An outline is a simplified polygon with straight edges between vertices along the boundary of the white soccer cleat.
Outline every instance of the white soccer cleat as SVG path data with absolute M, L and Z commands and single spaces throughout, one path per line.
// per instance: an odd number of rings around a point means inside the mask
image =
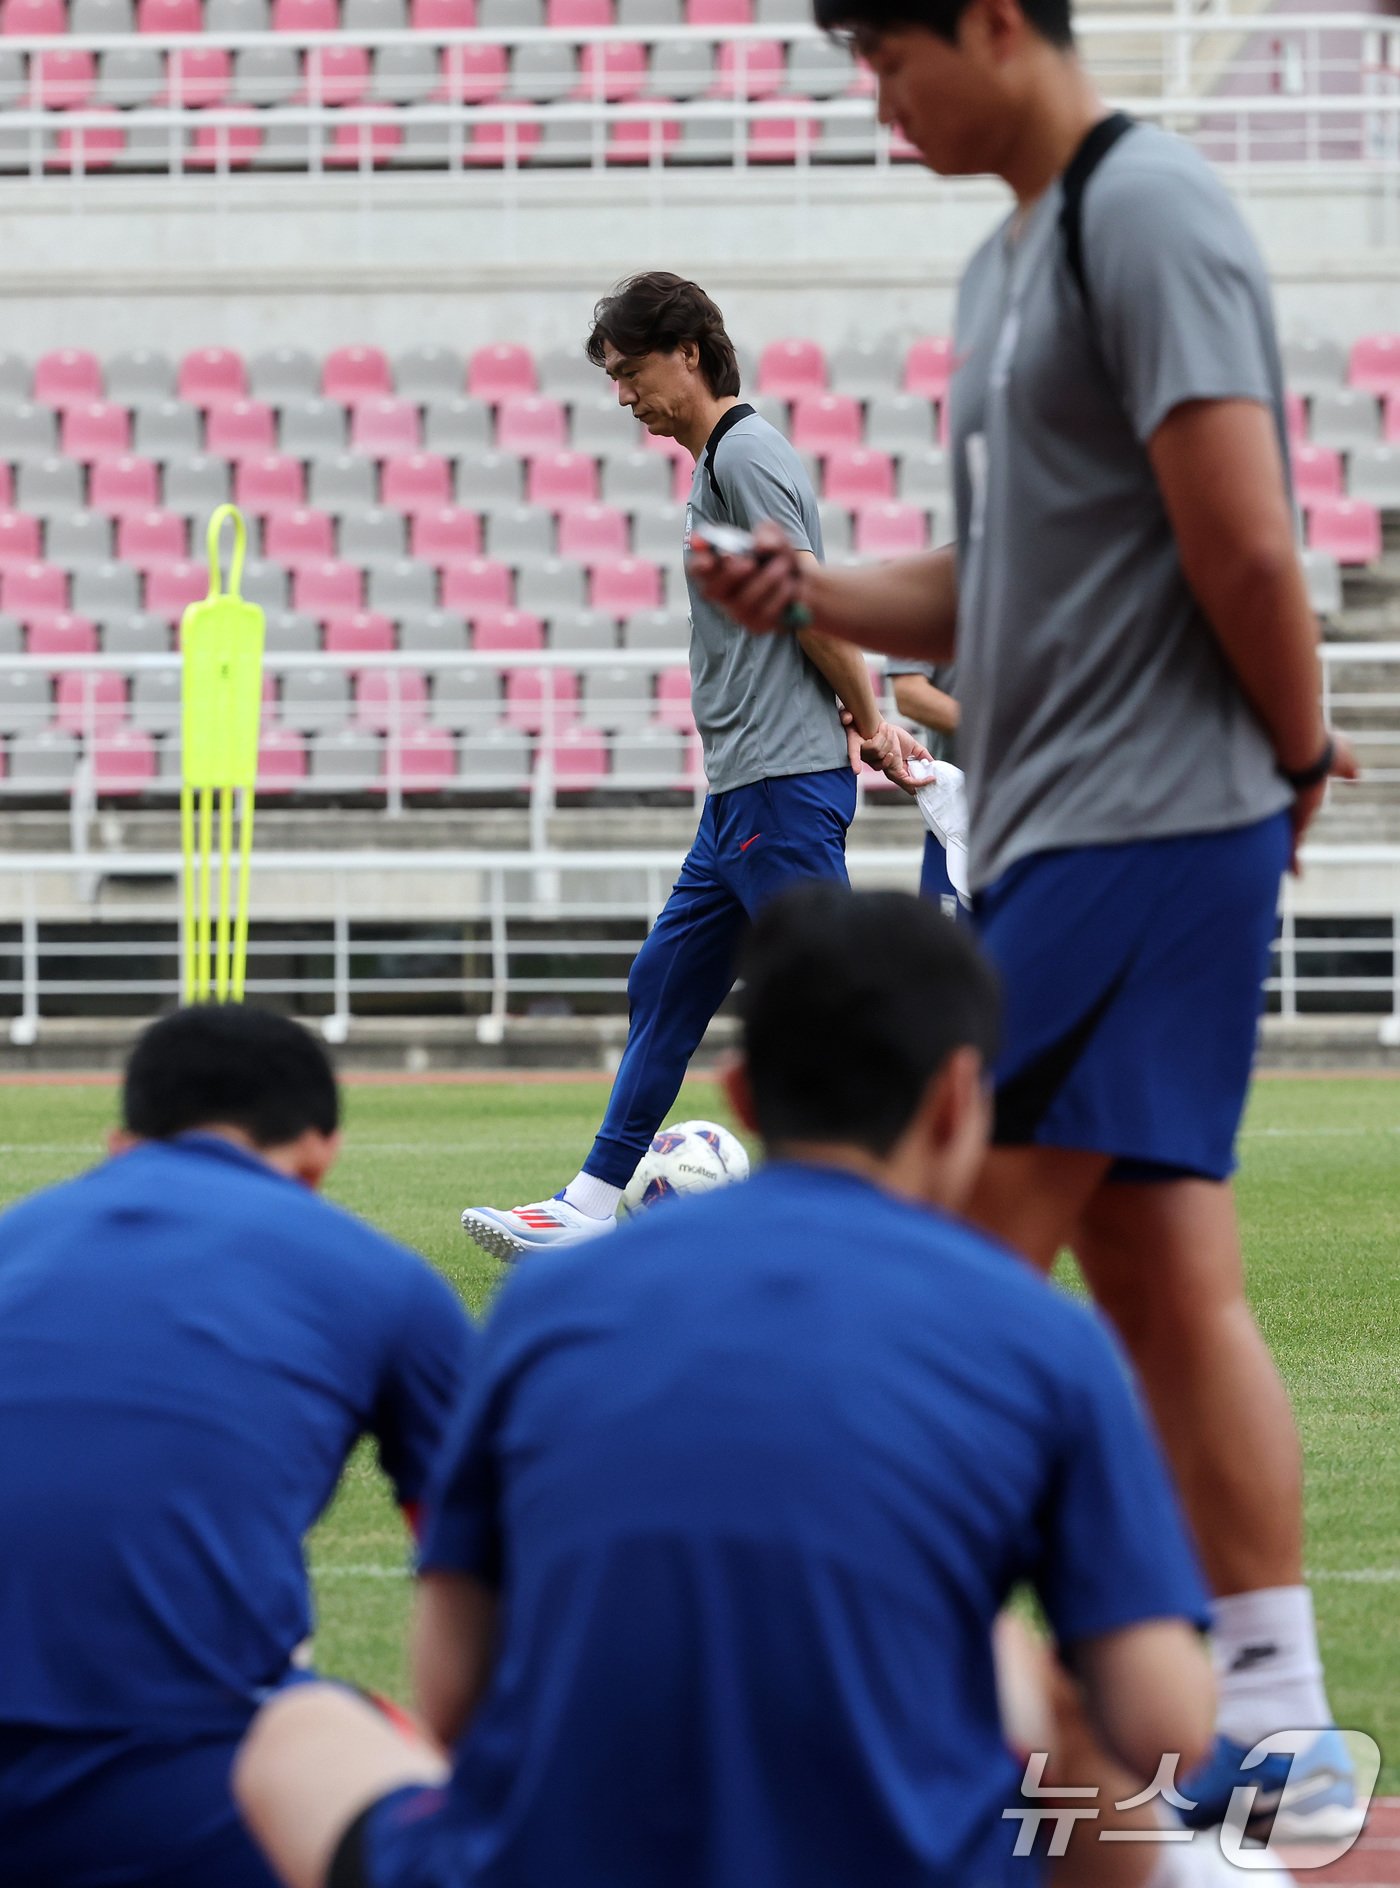
M 525 1253 L 585 1242 L 615 1229 L 615 1218 L 600 1218 L 584 1213 L 560 1196 L 510 1209 L 475 1207 L 466 1209 L 461 1215 L 463 1230 L 482 1248 L 507 1264 Z

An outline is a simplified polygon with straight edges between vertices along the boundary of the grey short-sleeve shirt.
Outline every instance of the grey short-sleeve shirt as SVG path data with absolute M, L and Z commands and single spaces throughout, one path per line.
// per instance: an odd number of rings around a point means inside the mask
M 710 792 L 723 792 L 767 778 L 823 771 L 848 765 L 847 746 L 833 689 L 805 655 L 793 634 L 751 637 L 688 583 L 691 614 L 690 661 L 693 711 L 701 737 Z M 795 545 L 822 558 L 819 506 L 800 457 L 781 433 L 749 408 L 734 422 L 725 417 L 697 462 L 686 517 L 686 543 L 702 518 L 750 529 L 769 519 L 781 526 Z
M 1089 314 L 1066 259 L 1058 182 L 1031 209 L 1018 233 L 1009 221 L 973 257 L 959 293 L 951 416 L 958 523 L 960 762 L 969 778 L 972 886 L 985 887 L 1021 857 L 1052 849 L 1226 829 L 1264 818 L 1290 802 L 1269 743 L 1186 582 L 1146 446 L 1158 425 L 1184 401 L 1245 398 L 1270 408 L 1287 463 L 1282 375 L 1266 272 L 1241 215 L 1207 164 L 1177 137 L 1140 124 L 1112 148 L 1089 180 L 1082 204 L 1083 261 L 1093 300 Z

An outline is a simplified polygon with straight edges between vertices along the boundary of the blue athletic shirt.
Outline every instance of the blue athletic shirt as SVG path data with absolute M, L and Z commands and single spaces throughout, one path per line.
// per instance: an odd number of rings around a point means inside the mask
M 423 1568 L 467 1573 L 501 1589 L 500 1636 L 488 1690 L 458 1748 L 447 1814 L 460 1832 L 461 1878 L 480 1888 L 568 1882 L 579 1888 L 866 1888 L 980 1888 L 1035 1879 L 1039 1865 L 1010 1860 L 1020 1768 L 1000 1736 L 989 1629 L 1019 1581 L 1032 1580 L 1061 1641 L 1069 1643 L 1159 1616 L 1204 1620 L 1205 1597 L 1164 1470 L 1118 1352 L 1097 1319 L 970 1228 L 834 1171 L 779 1163 L 746 1184 L 658 1210 L 584 1250 L 532 1256 L 506 1284 L 485 1334 L 481 1366 L 429 1502 Z
M 448 1419 L 465 1386 L 477 1340 L 453 1292 L 424 1262 L 253 1156 L 214 1136 L 190 1135 L 170 1143 L 146 1143 L 75 1180 L 39 1194 L 0 1217 L 0 1723 L 72 1730 L 216 1733 L 241 1727 L 312 1627 L 302 1539 L 325 1507 L 357 1438 L 370 1433 L 401 1503 L 419 1501 Z

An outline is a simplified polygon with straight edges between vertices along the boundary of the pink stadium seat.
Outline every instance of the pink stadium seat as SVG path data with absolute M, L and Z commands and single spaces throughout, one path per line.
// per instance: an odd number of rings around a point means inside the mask
M 547 0 L 546 25 L 555 30 L 564 32 L 611 28 L 615 22 L 613 0 Z
M 827 384 L 827 366 L 823 350 L 816 341 L 800 340 L 774 341 L 763 349 L 758 370 L 757 389 L 762 394 L 788 399 L 825 392 Z
M 677 457 L 672 465 L 674 473 L 672 495 L 673 503 L 682 504 L 689 502 L 695 467 L 693 460 L 687 461 Z
M 954 351 L 952 339 L 945 337 L 916 339 L 906 356 L 902 391 L 945 402 L 953 369 Z
M 480 348 L 472 354 L 468 369 L 468 392 L 471 397 L 497 404 L 510 398 L 534 396 L 538 390 L 538 378 L 532 354 L 528 348 L 518 343 L 499 343 Z
M 564 407 L 560 402 L 539 396 L 512 396 L 501 399 L 497 414 L 496 449 L 528 457 L 562 451 L 567 442 L 567 422 Z
M 606 777 L 609 770 L 609 750 L 605 735 L 598 731 L 575 725 L 568 727 L 554 738 L 546 750 L 552 767 L 556 786 L 565 791 L 587 790 Z
M 143 34 L 158 35 L 197 33 L 203 31 L 204 23 L 200 0 L 139 0 L 137 21 L 138 31 Z
M 105 393 L 101 364 L 95 355 L 85 350 L 64 349 L 48 353 L 39 358 L 34 367 L 33 398 L 35 402 L 60 409 L 103 401 Z
M 613 165 L 643 164 L 660 160 L 680 142 L 681 128 L 677 120 L 618 120 L 612 124 L 605 155 L 607 163 Z
M 354 406 L 362 401 L 387 399 L 393 395 L 392 375 L 387 355 L 378 347 L 348 346 L 336 350 L 327 356 L 322 373 L 322 391 L 325 398 Z
M 434 99 L 441 101 L 482 104 L 496 102 L 505 91 L 508 79 L 508 56 L 503 45 L 453 45 L 443 49 L 439 61 L 441 80 L 433 95 Z
M 272 24 L 274 32 L 296 33 L 300 34 L 338 30 L 340 25 L 338 0 L 274 0 Z
M 580 79 L 576 95 L 588 99 L 600 98 L 613 102 L 634 98 L 641 92 L 648 78 L 647 48 L 640 42 L 626 41 L 602 44 L 595 42 L 583 46 L 580 62 Z
M 854 548 L 859 555 L 877 557 L 895 557 L 919 553 L 929 547 L 929 517 L 922 507 L 912 504 L 884 503 L 865 506 L 856 514 Z
M 228 101 L 232 78 L 232 55 L 229 49 L 221 47 L 198 47 L 172 50 L 167 60 L 167 85 L 161 102 L 201 109 L 217 107 Z
M 1308 434 L 1308 414 L 1306 401 L 1302 395 L 1288 388 L 1285 392 L 1285 407 L 1287 435 L 1291 446 L 1306 443 Z
M 371 655 L 393 653 L 396 647 L 395 627 L 389 618 L 377 612 L 358 611 L 352 614 L 337 617 L 327 622 L 324 635 L 324 648 L 327 653 L 338 655 Z
M 92 747 L 95 790 L 102 795 L 133 795 L 145 791 L 156 779 L 157 763 L 154 737 L 147 730 L 123 726 L 99 735 Z
M 443 609 L 474 619 L 481 615 L 509 611 L 513 604 L 513 586 L 511 572 L 505 564 L 486 558 L 473 558 L 444 569 L 441 592 Z
M 1364 336 L 1353 345 L 1350 358 L 1348 380 L 1353 387 L 1373 392 L 1384 397 L 1400 392 L 1400 333 Z
M 0 513 L 0 569 L 39 563 L 42 558 L 41 532 L 38 519 L 6 510 Z
M 753 100 L 770 97 L 779 90 L 785 77 L 784 51 L 780 42 L 767 40 L 726 41 L 720 47 L 716 81 L 713 90 L 713 96 Z
M 751 26 L 754 22 L 753 0 L 688 0 L 686 11 L 687 22 L 690 26 L 717 29 L 738 26 Z
M 1330 553 L 1341 565 L 1364 565 L 1378 562 L 1382 549 L 1381 517 L 1377 508 L 1362 501 L 1347 499 L 1331 499 L 1314 505 L 1307 513 L 1308 545 L 1310 549 Z
M 313 47 L 307 51 L 304 64 L 306 83 L 299 99 L 336 107 L 355 106 L 365 101 L 371 80 L 371 63 L 368 47 L 354 45 Z
M 472 646 L 474 651 L 484 653 L 536 652 L 544 647 L 544 628 L 540 619 L 525 612 L 506 610 L 500 612 L 483 614 L 473 623 Z
M 234 497 L 239 506 L 254 514 L 268 516 L 287 510 L 296 510 L 305 506 L 305 474 L 301 461 L 285 455 L 271 454 L 264 457 L 240 461 L 234 469 Z
M 25 624 L 67 614 L 69 605 L 69 588 L 67 572 L 35 561 L 34 563 L 0 570 L 0 612 L 18 617 Z
M 800 450 L 824 455 L 860 446 L 862 437 L 862 411 L 860 403 L 849 395 L 827 393 L 799 397 L 793 403 L 789 431 L 792 444 Z
M 445 571 L 456 565 L 474 562 L 480 559 L 482 540 L 481 520 L 476 513 L 459 507 L 445 506 L 413 514 L 411 527 L 410 556 Z
M 125 678 L 110 671 L 85 672 L 67 671 L 56 677 L 54 725 L 65 732 L 104 734 L 115 731 L 125 721 L 127 694 Z
M 323 160 L 329 168 L 374 168 L 388 164 L 403 143 L 403 127 L 397 120 L 397 110 L 389 106 L 373 119 L 354 122 L 347 121 L 336 124 L 331 142 Z
M 590 573 L 590 607 L 605 614 L 621 618 L 638 612 L 657 609 L 662 606 L 662 580 L 660 568 L 648 561 L 630 558 L 598 566 Z
M 413 0 L 411 12 L 411 25 L 414 30 L 431 33 L 474 29 L 476 22 L 476 0 Z
M 0 13 L 0 34 L 7 36 L 49 37 L 64 34 L 68 30 L 67 7 L 64 0 L 5 0 Z
M 563 730 L 577 720 L 578 678 L 574 672 L 562 669 L 516 669 L 506 672 L 504 718 L 507 725 L 528 733 Z
M 522 104 L 516 108 L 517 115 L 508 120 L 480 123 L 475 126 L 471 142 L 463 157 L 464 163 L 474 166 L 501 168 L 517 166 L 527 161 L 539 143 L 542 135 L 540 124 L 532 106 Z
M 86 173 L 107 170 L 125 152 L 127 137 L 116 108 L 99 106 L 92 109 L 101 111 L 108 121 L 103 124 L 77 127 L 66 124 L 59 130 L 53 153 L 45 159 L 45 170 L 52 171 Z
M 190 561 L 154 567 L 147 572 L 145 579 L 145 609 L 150 613 L 178 623 L 189 603 L 203 600 L 208 593 L 209 579 L 207 567 L 203 562 Z
M 379 733 L 391 733 L 397 729 L 410 730 L 421 726 L 426 719 L 428 692 L 426 676 L 420 671 L 405 669 L 370 669 L 361 672 L 357 681 L 355 722 L 360 728 Z
M 158 469 L 152 461 L 142 458 L 128 456 L 94 464 L 90 473 L 88 503 L 93 510 L 119 517 L 132 512 L 149 510 L 159 506 L 160 498 Z
M 192 145 L 185 161 L 190 168 L 198 170 L 245 169 L 252 163 L 263 143 L 263 131 L 256 112 L 250 110 L 244 116 L 243 121 L 235 124 L 201 124 L 196 127 Z
M 1308 444 L 1293 445 L 1291 456 L 1295 499 L 1305 509 L 1321 501 L 1343 496 L 1342 460 L 1339 453 L 1330 448 Z
M 351 450 L 380 459 L 390 455 L 415 453 L 421 444 L 419 410 L 413 402 L 393 397 L 362 401 L 352 409 Z
M 96 625 L 87 618 L 66 614 L 34 622 L 26 633 L 26 652 L 33 657 L 75 656 L 97 654 L 99 644 Z
M 816 146 L 819 134 L 816 120 L 809 115 L 786 115 L 756 118 L 750 125 L 747 158 L 748 163 L 794 163 L 806 158 Z M 808 101 L 794 98 L 783 100 L 785 107 L 797 107 Z
M 688 734 L 696 731 L 691 701 L 691 680 L 688 666 L 677 665 L 658 672 L 656 686 L 656 719 L 659 725 Z
M 206 450 L 210 455 L 235 461 L 255 457 L 265 457 L 275 452 L 277 441 L 276 417 L 271 407 L 260 401 L 241 400 L 230 404 L 210 408 L 206 426 Z
M 363 572 L 357 567 L 332 559 L 320 564 L 302 567 L 293 574 L 293 607 L 295 611 L 323 619 L 355 615 L 363 609 Z
M 8 507 L 12 506 L 14 499 L 14 492 L 13 469 L 8 462 L 0 461 L 0 506 Z
M 314 564 L 324 564 L 335 559 L 335 532 L 332 518 L 322 511 L 298 508 L 271 514 L 264 527 L 263 554 L 267 560 L 293 570 Z
M 306 747 L 303 736 L 298 732 L 270 724 L 265 714 L 259 738 L 257 789 L 259 794 L 287 792 L 295 789 L 305 777 L 307 769 Z
M 553 509 L 560 513 L 598 503 L 598 475 L 596 462 L 589 453 L 563 452 L 539 456 L 530 462 L 527 475 L 527 501 L 530 505 Z
M 189 530 L 184 517 L 156 509 L 123 517 L 118 523 L 117 554 L 120 561 L 131 564 L 144 573 L 162 566 L 185 563 L 189 556 Z
M 106 402 L 94 402 L 85 406 L 69 408 L 63 415 L 61 431 L 62 449 L 66 456 L 88 462 L 123 458 L 130 450 L 130 416 L 126 407 Z
M 456 751 L 452 735 L 445 729 L 416 725 L 405 730 L 395 750 L 386 745 L 384 756 L 384 775 L 391 776 L 396 762 L 398 781 L 405 792 L 437 792 L 450 785 L 456 772 Z
M 600 504 L 571 509 L 561 514 L 558 531 L 558 556 L 592 568 L 604 564 L 615 564 L 629 558 L 630 536 L 627 514 L 615 507 Z
M 42 109 L 55 111 L 85 108 L 92 101 L 96 80 L 96 56 L 88 49 L 44 49 L 34 55 L 31 62 L 31 91 L 33 104 Z
M 247 399 L 247 377 L 243 358 L 235 350 L 219 347 L 208 347 L 189 352 L 180 363 L 177 385 L 178 398 L 186 403 L 208 409 L 239 403 Z
M 381 477 L 381 498 L 383 506 L 412 514 L 427 510 L 437 510 L 450 506 L 452 494 L 451 466 L 446 458 L 438 454 L 412 453 L 405 455 L 386 455 Z
M 854 508 L 892 500 L 895 492 L 895 466 L 891 456 L 878 450 L 858 448 L 832 452 L 826 460 L 822 496 L 830 502 Z

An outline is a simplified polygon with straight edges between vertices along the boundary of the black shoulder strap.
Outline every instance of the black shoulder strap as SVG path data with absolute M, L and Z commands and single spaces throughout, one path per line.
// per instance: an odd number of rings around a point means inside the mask
M 1093 300 L 1084 265 L 1082 233 L 1082 208 L 1085 189 L 1094 172 L 1119 140 L 1136 126 L 1137 121 L 1127 113 L 1115 112 L 1094 125 L 1085 136 L 1066 169 L 1062 181 L 1063 198 L 1060 221 L 1067 263 L 1079 289 L 1086 313 L 1092 324 Z
M 739 402 L 724 413 L 713 429 L 705 446 L 702 455 L 712 488 L 723 500 L 723 494 L 719 486 L 716 468 L 715 456 L 718 445 L 730 430 L 740 421 L 755 414 L 755 409 L 747 402 Z M 725 500 L 726 512 L 728 506 Z

